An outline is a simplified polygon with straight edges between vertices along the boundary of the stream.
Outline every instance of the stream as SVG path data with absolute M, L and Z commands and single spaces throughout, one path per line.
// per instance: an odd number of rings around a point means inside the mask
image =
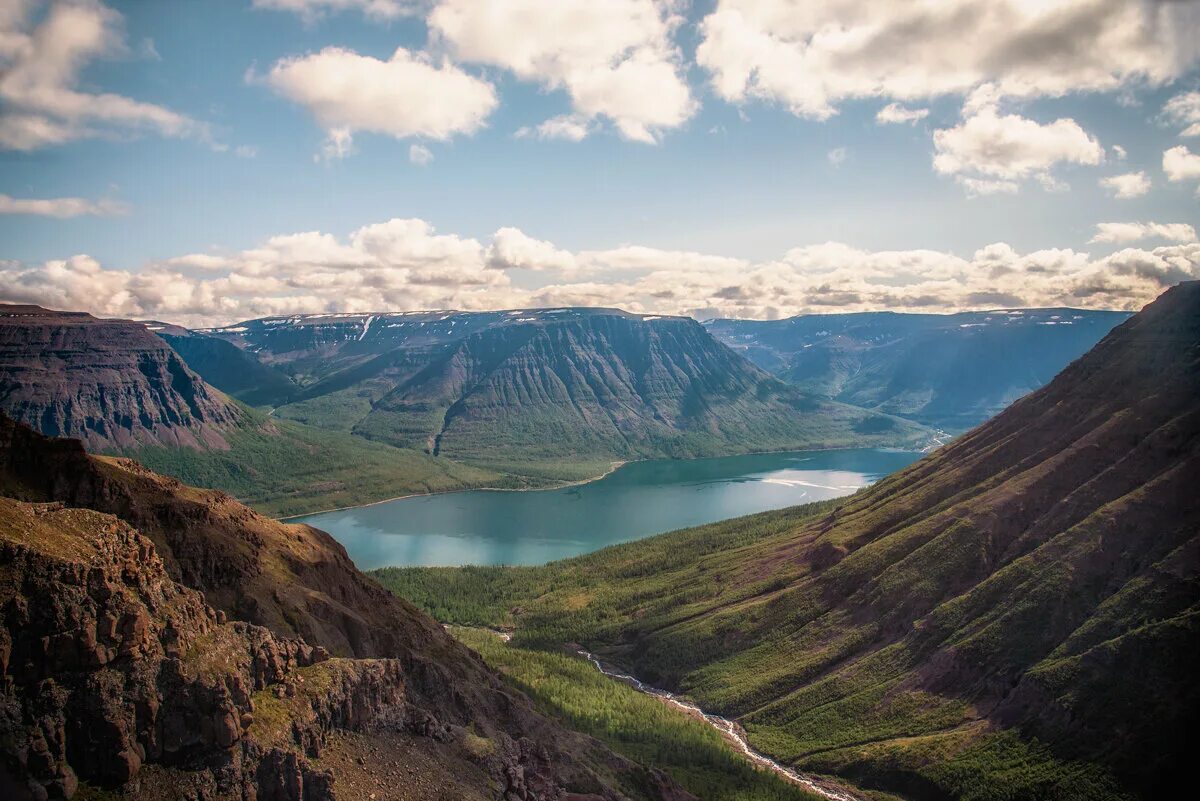
M 803 774 L 773 760 L 752 748 L 738 725 L 723 717 L 705 712 L 697 706 L 682 700 L 671 692 L 648 685 L 631 675 L 607 669 L 595 655 L 585 649 L 577 648 L 576 653 L 583 657 L 603 675 L 630 685 L 639 691 L 652 696 L 696 718 L 703 720 L 716 729 L 730 742 L 737 746 L 747 760 L 758 766 L 771 771 L 831 801 L 861 801 L 858 797 L 849 794 L 842 789 L 829 786 L 817 778 Z M 510 633 L 492 629 L 486 629 L 508 644 L 512 637 Z
M 697 706 L 682 700 L 672 693 L 646 684 L 633 676 L 607 669 L 594 654 L 581 648 L 575 651 L 585 658 L 603 675 L 628 684 L 639 690 L 706 722 L 716 729 L 729 741 L 735 744 L 749 761 L 832 801 L 860 801 L 857 797 L 823 783 L 817 778 L 808 776 L 775 761 L 752 748 L 738 725 L 723 717 L 705 712 Z

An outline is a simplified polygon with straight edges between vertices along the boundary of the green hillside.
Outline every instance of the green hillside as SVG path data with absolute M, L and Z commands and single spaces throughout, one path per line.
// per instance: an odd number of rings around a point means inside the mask
M 178 478 L 190 485 L 224 490 L 262 513 L 277 517 L 287 517 L 326 509 L 357 505 L 399 496 L 485 486 L 513 486 L 513 479 L 492 471 L 435 458 L 421 452 L 397 448 L 336 431 L 324 430 L 248 411 L 246 424 L 225 432 L 228 449 L 198 449 L 154 446 L 115 452 L 135 458 L 151 470 Z
M 706 708 L 738 719 L 757 748 L 805 770 L 830 772 L 914 799 L 1067 799 L 1152 798 L 1188 775 L 1183 742 L 1200 705 L 1192 668 L 1200 657 L 1200 508 L 1194 492 L 1200 475 L 1200 283 L 1175 288 L 1120 327 L 1043 389 L 926 459 L 835 506 L 772 512 L 629 544 L 542 568 L 382 571 L 378 578 L 448 621 L 514 626 L 518 645 L 547 647 L 578 641 L 647 680 L 685 692 Z

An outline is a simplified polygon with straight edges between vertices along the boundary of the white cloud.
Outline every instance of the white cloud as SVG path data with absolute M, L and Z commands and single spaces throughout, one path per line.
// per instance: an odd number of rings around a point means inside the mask
M 1165 118 L 1172 123 L 1182 126 L 1186 126 L 1180 135 L 1186 137 L 1195 137 L 1200 136 L 1200 91 L 1192 91 L 1172 97 L 1165 105 L 1163 111 Z
M 1111 191 L 1116 198 L 1126 199 L 1140 197 L 1148 193 L 1151 187 L 1151 182 L 1143 170 L 1101 178 L 1099 182 L 1100 186 Z
M 578 266 L 575 256 L 569 252 L 559 249 L 550 243 L 530 237 L 518 229 L 510 227 L 500 228 L 494 235 L 492 243 L 487 252 L 487 265 L 494 269 L 521 269 L 541 271 L 573 272 Z
M 420 166 L 425 166 L 431 163 L 434 159 L 434 154 L 425 146 L 418 144 L 414 144 L 410 146 L 408 156 L 411 163 Z
M 934 169 L 941 174 L 974 177 L 1011 183 L 1032 177 L 1054 191 L 1061 186 L 1050 174 L 1050 170 L 1060 164 L 1098 165 L 1104 160 L 1104 151 L 1100 144 L 1072 119 L 1059 119 L 1046 125 L 1015 114 L 1002 114 L 995 105 L 985 100 L 976 102 L 973 97 L 965 107 L 965 118 L 957 127 L 934 131 Z
M 327 14 L 353 10 L 358 10 L 370 19 L 389 21 L 418 13 L 420 4 L 409 0 L 253 0 L 252 7 L 259 9 L 291 12 L 300 16 L 307 22 L 314 22 Z
M 1112 145 L 1111 148 L 1113 159 L 1119 161 L 1124 161 L 1127 157 L 1127 152 L 1125 148 L 1119 145 Z
M 470 134 L 481 128 L 498 103 L 494 88 L 489 83 L 472 76 L 450 63 L 436 64 L 423 55 L 398 48 L 389 61 L 384 61 L 333 46 L 317 53 L 279 60 L 262 79 L 277 93 L 309 109 L 329 136 L 322 152 L 326 158 L 341 158 L 351 152 L 354 132 L 365 131 L 399 138 L 416 137 L 444 140 L 458 134 Z
M 581 141 L 588 136 L 591 131 L 591 123 L 587 117 L 575 114 L 568 114 L 559 116 L 546 120 L 533 128 L 523 127 L 517 130 L 515 134 L 518 138 L 527 138 L 534 137 L 544 140 L 560 139 L 575 142 Z
M 968 195 L 973 197 L 978 196 L 1000 194 L 1014 194 L 1018 192 L 1019 186 L 1015 181 L 975 178 L 961 175 L 957 175 L 954 180 L 966 190 Z
M 1195 242 L 1197 238 L 1195 228 L 1191 224 L 1175 223 L 1164 224 L 1152 222 L 1144 223 L 1133 222 L 1115 223 L 1097 223 L 1096 233 L 1090 241 L 1094 243 L 1124 243 L 1154 238 L 1183 243 Z
M 1189 180 L 1200 179 L 1200 154 L 1194 154 L 1185 146 L 1180 145 L 1165 151 L 1163 155 L 1162 168 L 1169 181 L 1176 182 Z
M 128 54 L 129 50 L 123 35 L 121 15 L 96 0 L 52 3 L 41 18 L 36 12 L 43 3 L 9 0 L 0 19 L 0 148 L 27 151 L 89 137 L 152 131 L 166 136 L 207 138 L 206 126 L 164 107 L 111 93 L 90 93 L 78 89 L 83 68 L 97 59 Z
M 829 150 L 826 154 L 828 163 L 835 168 L 839 167 L 848 159 L 848 150 L 844 147 L 840 147 Z
M 774 260 L 758 261 L 630 245 L 604 250 L 569 251 L 513 228 L 500 228 L 488 242 L 437 232 L 423 219 L 395 219 L 361 228 L 344 237 L 313 231 L 271 237 L 258 247 L 236 252 L 184 255 L 135 270 L 107 268 L 86 255 L 32 265 L 0 261 L 0 300 L 37 303 L 53 308 L 84 309 L 105 315 L 163 319 L 188 325 L 208 325 L 273 314 L 437 308 L 487 309 L 570 304 L 617 306 L 640 312 L 767 318 L 806 313 L 879 310 L 944 311 L 1015 306 L 1067 306 L 1137 309 L 1174 282 L 1200 278 L 1200 244 L 1193 241 L 1150 249 L 1130 248 L 1099 258 L 1067 248 L 1020 253 L 1005 243 L 995 243 L 966 256 L 932 250 L 870 251 L 835 242 L 796 247 Z M 1154 235 L 1182 239 L 1189 232 L 1145 222 Z M 1112 232 L 1104 241 L 1129 242 L 1128 236 Z M 509 274 L 520 271 L 520 285 Z
M 897 103 L 891 103 L 881 108 L 876 115 L 876 121 L 881 124 L 897 124 L 914 123 L 928 116 L 929 110 L 925 108 L 909 109 Z
M 624 139 L 655 143 L 664 132 L 681 126 L 698 108 L 684 77 L 680 54 L 672 39 L 673 31 L 683 20 L 672 11 L 673 4 L 651 0 L 610 0 L 601 4 L 588 0 L 511 0 L 500 5 L 483 0 L 439 0 L 427 19 L 431 31 L 458 59 L 507 69 L 523 80 L 534 81 L 547 88 L 565 90 L 571 99 L 574 115 L 588 120 L 600 117 L 610 120 Z M 588 132 L 575 124 L 562 139 Z
M 127 205 L 114 200 L 104 199 L 96 201 L 73 197 L 45 199 L 14 198 L 6 194 L 0 194 L 0 214 L 15 214 L 45 216 L 59 218 L 68 218 L 82 216 L 115 216 L 128 213 L 129 209 Z
M 1193 11 L 1183 3 L 1145 3 L 1120 0 L 958 0 L 954 2 L 896 2 L 892 0 L 829 0 L 801 3 L 790 0 L 722 0 L 703 21 L 696 59 L 710 74 L 715 93 L 735 103 L 755 99 L 779 103 L 796 115 L 823 120 L 836 113 L 839 103 L 854 98 L 877 97 L 909 102 L 950 94 L 965 94 L 984 83 L 996 83 L 1000 95 L 1014 97 L 1056 96 L 1076 91 L 1109 91 L 1140 83 L 1161 85 L 1181 75 L 1197 58 Z

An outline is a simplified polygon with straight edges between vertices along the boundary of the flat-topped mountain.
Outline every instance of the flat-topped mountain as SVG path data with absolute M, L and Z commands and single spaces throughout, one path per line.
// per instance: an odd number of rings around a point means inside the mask
M 356 315 L 311 315 L 263 319 L 200 333 L 232 342 L 293 381 L 296 387 L 275 415 L 315 425 L 342 428 L 365 437 L 442 456 L 519 470 L 519 463 L 559 463 L 667 456 L 702 456 L 758 450 L 879 444 L 912 445 L 928 441 L 927 431 L 893 417 L 811 397 L 766 374 L 718 342 L 691 318 L 632 314 L 617 310 L 571 308 L 478 313 L 438 312 Z
M 126 449 L 155 445 L 223 448 L 228 429 L 238 424 L 242 416 L 238 408 L 206 384 L 172 349 L 140 323 L 122 320 L 102 320 L 85 313 L 56 312 L 34 306 L 0 305 L 0 410 L 48 434 L 81 438 L 92 447 Z
M 716 319 L 704 323 L 714 336 L 765 369 L 808 392 L 953 431 L 963 431 L 1000 412 L 1018 398 L 1042 386 L 1130 315 L 1124 312 L 1047 308 L 1002 310 L 941 315 L 883 312 L 800 316 L 776 321 Z
M 356 571 L 342 548 L 323 531 L 264 518 L 219 492 L 192 489 L 126 459 L 90 457 L 76 440 L 48 439 L 0 414 L 0 793 L 6 799 L 71 798 L 81 785 L 133 799 L 269 799 L 295 801 L 375 798 L 392 801 L 447 797 L 475 801 L 561 801 L 564 797 L 650 801 L 690 801 L 668 776 L 628 760 L 540 715 L 524 695 L 509 686 L 432 620 Z
M 394 586 L 471 620 L 490 602 L 484 623 L 516 626 L 516 642 L 579 642 L 648 681 L 685 692 L 705 708 L 737 719 L 756 747 L 800 769 L 833 773 L 914 799 L 1111 799 L 1163 797 L 1190 780 L 1188 734 L 1200 710 L 1194 667 L 1200 657 L 1200 303 L 1200 282 L 1178 285 L 1114 330 L 1045 387 L 1021 399 L 997 417 L 833 509 L 784 510 L 658 537 L 537 569 L 481 571 L 391 571 Z

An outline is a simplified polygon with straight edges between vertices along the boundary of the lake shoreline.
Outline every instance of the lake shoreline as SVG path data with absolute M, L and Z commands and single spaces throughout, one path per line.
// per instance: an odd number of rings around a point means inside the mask
M 904 468 L 922 456 L 915 450 L 868 448 L 827 448 L 822 450 L 782 451 L 696 459 L 644 460 L 611 465 L 602 480 L 580 481 L 554 492 L 518 490 L 429 493 L 393 503 L 375 503 L 292 520 L 326 531 L 339 541 L 362 570 L 397 566 L 538 565 L 670 531 L 847 495 Z
M 581 480 L 561 482 L 541 487 L 512 488 L 479 486 L 410 493 L 365 503 L 332 508 L 272 519 L 278 522 L 288 524 L 299 519 L 329 513 L 370 507 L 394 501 L 425 497 L 430 497 L 469 492 L 538 492 L 556 490 L 593 483 L 607 477 L 624 465 L 646 460 L 622 460 L 610 463 L 610 467 L 601 474 Z
M 598 475 L 584 479 L 553 484 L 541 487 L 510 488 L 500 487 L 465 487 L 427 492 L 415 492 L 359 504 L 354 504 L 281 517 L 270 518 L 278 522 L 289 524 L 302 518 L 330 513 L 370 507 L 394 501 L 425 497 L 430 497 L 469 492 L 537 492 L 550 491 L 585 485 L 602 480 L 626 465 L 652 461 L 695 461 L 704 459 L 806 452 L 830 452 L 866 449 L 887 450 L 926 454 L 945 444 L 935 437 L 933 443 L 922 448 L 904 448 L 892 446 L 874 446 L 862 445 L 838 447 L 813 447 L 743 452 L 716 456 L 704 456 L 680 458 L 649 458 L 611 461 L 609 469 Z

